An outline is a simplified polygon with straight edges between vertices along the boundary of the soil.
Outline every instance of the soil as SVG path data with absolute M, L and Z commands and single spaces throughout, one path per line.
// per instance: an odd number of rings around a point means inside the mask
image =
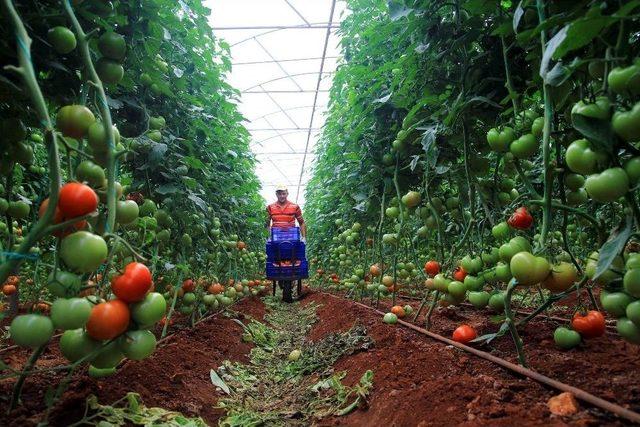
M 369 396 L 368 408 L 357 409 L 348 415 L 322 420 L 319 425 L 369 426 L 374 425 L 403 426 L 458 425 L 468 426 L 557 425 L 629 425 L 606 413 L 581 403 L 579 411 L 572 416 L 558 417 L 549 412 L 546 401 L 560 392 L 513 374 L 486 361 L 398 325 L 394 326 L 382 324 L 379 314 L 343 299 L 322 292 L 309 292 L 301 303 L 317 302 L 319 319 L 308 335 L 309 340 L 316 341 L 332 332 L 345 331 L 356 323 L 363 324 L 374 341 L 372 348 L 339 359 L 334 366 L 334 371 L 347 371 L 345 384 L 354 385 L 368 368 L 374 371 L 374 387 Z M 127 362 L 114 377 L 94 381 L 82 373 L 74 377 L 67 392 L 54 410 L 51 419 L 52 425 L 66 425 L 82 417 L 86 396 L 96 394 L 100 403 L 110 403 L 121 398 L 130 390 L 140 393 L 145 404 L 182 412 L 188 416 L 200 416 L 211 425 L 216 425 L 222 413 L 215 406 L 219 396 L 210 382 L 209 371 L 227 359 L 246 363 L 251 346 L 241 340 L 242 328 L 230 318 L 220 315 L 200 323 L 195 329 L 184 329 L 171 336 L 150 358 L 142 362 Z M 613 334 L 589 341 L 577 349 L 567 352 L 555 350 L 551 336 L 557 322 L 546 319 L 536 319 L 522 329 L 531 368 L 553 378 L 584 389 L 598 396 L 634 410 L 640 410 L 640 352 Z M 34 425 L 44 411 L 43 396 L 49 384 L 58 384 L 60 375 L 49 374 L 29 379 L 25 385 L 23 405 L 8 417 L 3 409 L 0 414 L 0 425 Z M 448 336 L 459 323 L 469 323 L 481 333 L 493 332 L 499 327 L 490 320 L 489 313 L 466 307 L 439 309 L 433 316 L 433 331 Z M 515 353 L 510 337 L 504 336 L 483 349 L 511 361 L 515 361 Z M 237 311 L 260 320 L 264 314 L 264 306 L 259 299 L 251 298 L 238 303 Z M 17 350 L 0 355 L 8 363 L 16 367 L 25 361 L 26 352 Z M 56 366 L 62 359 L 53 345 L 38 366 Z M 9 395 L 12 380 L 0 381 L 0 397 Z M 402 304 L 419 305 L 419 301 L 405 299 Z M 424 325 L 423 315 L 416 322 Z M 0 407 L 7 405 L 0 399 Z

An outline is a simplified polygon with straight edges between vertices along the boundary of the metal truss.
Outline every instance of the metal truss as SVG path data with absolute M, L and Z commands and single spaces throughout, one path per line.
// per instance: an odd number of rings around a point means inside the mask
M 231 45 L 232 47 L 247 42 L 255 43 L 267 56 L 268 60 L 237 62 L 232 66 L 245 66 L 267 64 L 275 64 L 283 75 L 278 77 L 258 83 L 241 91 L 242 95 L 257 94 L 265 95 L 276 109 L 252 120 L 260 120 L 268 125 L 246 129 L 250 132 L 268 132 L 264 139 L 256 140 L 255 135 L 250 145 L 263 147 L 266 142 L 275 139 L 280 139 L 286 147 L 285 151 L 269 150 L 261 152 L 254 152 L 254 155 L 274 168 L 289 186 L 296 189 L 295 199 L 297 203 L 302 189 L 307 185 L 303 178 L 308 156 L 314 154 L 310 146 L 312 133 L 319 131 L 320 127 L 314 125 L 318 108 L 319 94 L 330 92 L 326 89 L 321 89 L 321 85 L 324 78 L 332 76 L 335 71 L 325 71 L 325 65 L 328 59 L 335 60 L 337 56 L 327 56 L 328 47 L 330 36 L 333 30 L 339 27 L 339 23 L 333 22 L 336 5 L 336 0 L 332 0 L 329 15 L 327 22 L 313 23 L 308 20 L 301 11 L 295 7 L 292 0 L 279 0 L 285 3 L 297 16 L 302 22 L 298 25 L 235 26 L 231 27 L 214 27 L 213 30 L 266 30 L 247 37 Z M 289 30 L 325 30 L 323 50 L 321 57 L 312 57 L 277 59 L 261 40 L 264 36 L 275 32 Z M 286 108 L 273 95 L 280 94 L 306 94 L 313 93 L 314 97 L 312 105 L 305 105 Z M 295 73 L 289 73 L 284 64 L 301 61 L 319 61 L 320 65 L 318 71 Z M 296 176 L 278 164 L 278 160 L 294 160 L 302 155 L 302 160 L 299 172 Z M 289 112 L 296 110 L 311 108 L 311 112 L 308 124 L 304 126 L 296 121 Z M 306 133 L 305 145 L 302 151 L 291 146 L 285 136 Z M 317 76 L 315 89 L 303 88 L 295 77 L 313 75 Z M 275 114 L 282 114 L 292 126 L 274 126 L 268 118 Z M 287 79 L 294 86 L 290 89 L 268 89 L 267 84 Z M 277 183 L 262 183 L 266 187 L 273 187 Z M 277 161 L 272 160 L 272 155 Z M 298 182 L 293 182 L 296 177 Z

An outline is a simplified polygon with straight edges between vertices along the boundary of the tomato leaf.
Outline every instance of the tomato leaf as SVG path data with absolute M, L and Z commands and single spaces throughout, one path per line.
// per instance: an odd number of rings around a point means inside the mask
M 221 379 L 214 369 L 210 369 L 210 378 L 213 384 L 217 387 L 221 389 L 224 393 L 229 394 L 230 394 L 230 389 L 226 383 Z
M 566 26 L 559 31 L 548 41 L 543 54 L 540 65 L 540 69 L 539 74 L 542 78 L 546 80 L 546 76 L 548 72 L 549 68 L 550 62 L 555 52 L 558 48 L 563 42 L 567 36 L 568 30 Z
M 519 25 L 521 19 L 524 15 L 523 2 L 526 0 L 521 0 L 518 5 L 513 15 L 513 21 L 512 23 L 514 32 L 517 33 L 517 29 Z
M 632 232 L 633 224 L 633 216 L 627 216 L 624 228 L 617 233 L 613 232 L 608 241 L 604 243 L 600 249 L 596 271 L 593 279 L 596 279 L 602 275 L 611 265 L 613 261 L 623 250 Z
M 590 43 L 593 39 L 599 35 L 602 30 L 618 20 L 610 17 L 598 16 L 600 17 L 587 17 L 576 20 L 566 26 L 566 36 L 553 53 L 553 59 L 559 59 L 571 51 L 578 49 Z
M 436 124 L 423 129 L 424 130 L 421 142 L 423 149 L 425 153 L 426 161 L 429 168 L 433 168 L 436 164 L 438 156 L 438 150 L 436 144 L 436 138 L 438 131 L 438 125 Z
M 390 20 L 395 21 L 407 16 L 414 10 L 409 8 L 408 8 L 402 3 L 395 1 L 391 0 L 387 3 L 388 5 Z
M 596 148 L 607 152 L 611 150 L 614 141 L 612 128 L 610 120 L 602 120 L 577 114 L 572 114 L 573 127 L 580 132 L 583 136 L 596 145 Z

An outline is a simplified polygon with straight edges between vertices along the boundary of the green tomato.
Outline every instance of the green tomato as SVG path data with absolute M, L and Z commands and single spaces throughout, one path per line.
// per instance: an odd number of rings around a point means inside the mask
M 120 348 L 124 356 L 132 360 L 143 360 L 152 354 L 155 350 L 157 342 L 155 335 L 150 330 L 135 330 L 125 333 L 119 340 Z
M 636 298 L 640 298 L 640 268 L 634 268 L 636 269 L 631 269 L 626 272 L 623 279 L 623 283 L 625 292 Z
M 11 201 L 6 212 L 10 216 L 15 219 L 23 219 L 27 218 L 30 212 L 30 205 L 25 202 L 21 201 Z
M 637 185 L 640 181 L 640 157 L 635 157 L 631 159 L 624 163 L 624 168 L 629 180 L 630 184 L 633 186 Z
M 640 345 L 640 327 L 630 320 L 624 317 L 617 320 L 617 330 L 620 335 L 627 341 L 631 343 Z
M 109 146 L 107 132 L 106 128 L 102 122 L 94 122 L 89 128 L 87 138 L 89 145 L 94 152 L 108 152 Z M 118 130 L 115 125 L 112 126 L 113 140 L 113 144 L 114 148 L 119 143 L 121 138 Z
M 604 203 L 615 201 L 626 194 L 629 190 L 629 180 L 625 171 L 619 167 L 607 169 L 601 173 L 589 176 L 585 183 L 585 188 L 590 197 L 596 201 Z
M 499 263 L 496 266 L 495 271 L 496 279 L 501 282 L 509 282 L 513 276 L 512 276 L 509 264 Z
M 116 206 L 116 221 L 121 224 L 127 224 L 131 223 L 137 219 L 139 215 L 139 208 L 136 202 L 132 200 L 127 200 L 123 201 L 117 201 Z
M 542 136 L 543 132 L 544 124 L 544 117 L 537 117 L 533 122 L 531 126 L 531 134 L 536 137 L 538 137 Z
M 447 287 L 447 292 L 450 294 L 457 300 L 463 299 L 465 297 L 467 290 L 466 286 L 462 282 L 456 281 L 454 280 L 449 283 Z
M 493 151 L 501 152 L 505 152 L 509 150 L 509 145 L 514 141 L 515 137 L 515 133 L 513 129 L 509 127 L 505 127 L 499 130 L 495 128 L 491 129 L 487 134 L 487 141 L 489 145 Z
M 585 182 L 585 178 L 581 175 L 572 173 L 567 173 L 564 178 L 564 183 L 567 188 L 572 191 L 577 191 L 583 187 Z
M 640 300 L 636 300 L 628 305 L 626 308 L 626 317 L 630 320 L 638 327 L 640 327 Z
M 582 174 L 590 174 L 595 173 L 600 165 L 603 164 L 606 159 L 606 155 L 592 150 L 591 145 L 586 139 L 581 139 L 573 142 L 569 145 L 566 151 L 565 158 L 568 167 L 574 172 Z
M 160 116 L 156 117 L 151 117 L 149 120 L 149 128 L 153 130 L 160 130 L 166 126 L 166 121 L 164 117 Z
M 637 269 L 640 268 L 640 253 L 629 253 L 626 258 L 625 264 L 625 268 L 629 270 L 633 269 Z
M 604 310 L 608 313 L 617 318 L 624 317 L 626 314 L 626 309 L 628 305 L 632 302 L 632 298 L 627 294 L 623 292 L 610 292 L 602 291 L 600 297 L 600 301 Z
M 480 291 L 484 285 L 485 281 L 483 277 L 481 276 L 474 276 L 469 274 L 464 278 L 464 282 L 465 288 L 469 291 Z
M 88 321 L 93 305 L 85 298 L 72 298 L 68 299 L 60 298 L 53 302 L 50 313 L 52 322 L 56 328 L 66 330 L 82 328 Z
M 398 320 L 397 315 L 396 315 L 393 313 L 387 312 L 383 317 L 383 322 L 387 324 L 396 324 Z
M 154 201 L 147 198 L 139 208 L 139 215 L 142 216 L 150 216 L 154 215 L 157 210 L 157 207 Z
M 77 295 L 81 288 L 81 279 L 77 274 L 59 270 L 54 273 L 52 272 L 49 276 L 47 286 L 48 290 L 55 296 L 60 297 L 71 297 Z
M 491 266 L 496 264 L 498 262 L 499 258 L 499 252 L 498 248 L 492 247 L 494 248 L 491 248 L 490 252 L 485 252 L 481 254 L 481 258 L 483 265 L 487 266 Z
M 105 173 L 103 168 L 92 162 L 88 160 L 83 160 L 77 167 L 75 172 L 77 181 L 86 182 L 91 186 L 95 188 L 102 186 L 105 180 Z
M 565 195 L 566 196 L 567 204 L 571 206 L 578 206 L 588 202 L 588 195 L 585 189 L 580 188 L 576 191 L 567 191 Z
M 124 58 L 126 51 L 126 42 L 123 36 L 114 32 L 110 31 L 105 33 L 99 38 L 98 43 L 98 47 L 101 54 L 107 58 L 115 60 L 120 61 Z
M 62 355 L 71 362 L 76 362 L 99 349 L 102 343 L 92 338 L 82 329 L 66 330 L 61 336 L 59 344 Z
M 167 305 L 164 296 L 155 292 L 151 292 L 145 296 L 145 298 L 141 301 L 131 305 L 131 315 L 133 320 L 139 325 L 144 327 L 152 325 L 162 319 L 166 312 Z
M 510 259 L 510 269 L 513 276 L 520 284 L 527 286 L 534 285 L 543 281 L 549 274 L 551 269 L 548 262 L 545 258 L 533 256 L 530 252 L 523 251 L 516 254 Z
M 468 298 L 469 302 L 476 308 L 482 308 L 486 307 L 491 297 L 490 292 L 482 291 L 473 291 L 468 293 Z
M 51 44 L 56 52 L 60 54 L 67 54 L 74 50 L 77 45 L 77 41 L 75 35 L 72 31 L 65 27 L 58 26 L 49 30 L 47 36 L 48 40 Z
M 121 64 L 114 60 L 102 57 L 95 64 L 95 68 L 102 83 L 110 85 L 119 83 L 124 76 L 124 69 Z
M 538 150 L 538 143 L 534 135 L 530 134 L 526 134 L 512 142 L 509 148 L 510 152 L 518 159 L 525 159 L 533 156 Z
M 69 235 L 62 240 L 60 251 L 60 255 L 65 264 L 72 269 L 82 273 L 88 273 L 93 271 L 98 268 L 107 257 L 108 253 L 108 249 L 106 243 L 103 238 L 99 236 L 86 231 L 79 231 Z
M 634 64 L 627 67 L 616 67 L 611 70 L 607 78 L 608 84 L 611 90 L 616 93 L 625 95 L 628 94 L 633 94 L 635 95 L 640 93 L 640 66 Z
M 184 294 L 183 299 L 183 303 L 189 305 L 194 304 L 196 301 L 196 296 L 195 294 L 191 292 L 188 292 Z M 235 297 L 235 290 L 234 288 L 229 288 L 229 292 L 232 289 L 234 290 L 234 294 L 233 297 Z
M 499 313 L 504 311 L 505 303 L 505 293 L 501 292 L 492 295 L 489 299 L 488 304 L 490 308 L 494 311 Z
M 98 353 L 92 361 L 91 364 L 97 368 L 103 369 L 108 368 L 114 368 L 121 362 L 124 357 L 117 340 L 109 343 Z
M 600 120 L 609 120 L 610 116 L 611 104 L 609 98 L 605 96 L 602 96 L 597 98 L 595 103 L 585 103 L 584 101 L 580 101 L 574 105 L 571 111 L 572 120 L 575 120 L 575 116 L 578 115 Z
M 554 332 L 554 341 L 557 347 L 563 350 L 568 350 L 577 347 L 581 342 L 581 337 L 579 333 L 573 330 L 569 329 L 565 327 L 558 327 Z
M 441 273 L 435 275 L 433 280 L 434 282 L 434 289 L 435 289 L 442 292 L 446 292 L 450 281 Z
M 509 237 L 510 233 L 510 228 L 507 223 L 503 221 L 497 224 L 493 227 L 491 231 L 492 235 L 496 240 L 501 241 L 505 240 Z
M 635 142 L 640 141 L 640 101 L 634 105 L 630 111 L 616 111 L 613 116 L 612 121 L 612 126 L 615 133 L 622 139 L 629 142 Z
M 37 348 L 47 343 L 53 334 L 54 327 L 50 318 L 46 316 L 35 314 L 17 315 L 11 323 L 9 330 L 12 339 L 17 345 L 25 347 Z

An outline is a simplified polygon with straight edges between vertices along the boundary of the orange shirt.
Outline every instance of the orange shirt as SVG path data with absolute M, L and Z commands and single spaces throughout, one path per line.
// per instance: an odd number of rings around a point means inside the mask
M 295 227 L 295 221 L 297 220 L 300 225 L 304 223 L 302 215 L 301 208 L 296 204 L 288 201 L 283 205 L 275 202 L 267 206 L 267 212 L 272 222 L 272 227 L 281 228 Z

